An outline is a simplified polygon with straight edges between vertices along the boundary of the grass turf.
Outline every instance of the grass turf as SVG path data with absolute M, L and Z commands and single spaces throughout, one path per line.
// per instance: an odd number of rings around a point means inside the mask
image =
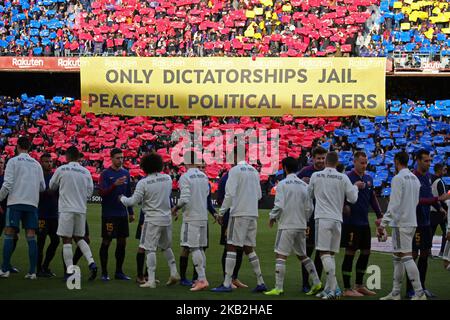
M 281 300 L 288 299 L 318 299 L 309 297 L 300 292 L 301 284 L 301 271 L 298 259 L 292 256 L 288 259 L 285 282 L 285 295 L 277 297 L 269 297 L 262 294 L 252 294 L 251 290 L 256 284 L 255 278 L 247 258 L 245 256 L 239 275 L 239 279 L 249 285 L 249 289 L 238 289 L 230 293 L 219 294 L 206 291 L 191 293 L 188 288 L 177 285 L 170 287 L 164 286 L 169 274 L 167 264 L 163 255 L 158 251 L 156 277 L 162 281 L 157 289 L 140 289 L 135 282 L 136 266 L 135 258 L 138 241 L 134 237 L 137 226 L 137 221 L 130 225 L 130 237 L 128 241 L 124 266 L 124 272 L 134 278 L 130 281 L 112 280 L 108 282 L 103 282 L 98 278 L 93 282 L 87 282 L 88 270 L 86 261 L 83 257 L 80 263 L 82 278 L 81 290 L 68 290 L 65 283 L 62 279 L 63 271 L 61 254 L 62 244 L 58 249 L 50 268 L 57 274 L 57 278 L 47 279 L 40 279 L 32 281 L 23 279 L 28 267 L 27 245 L 22 230 L 18 245 L 11 262 L 22 271 L 18 274 L 13 274 L 7 279 L 0 279 L 0 299 L 86 299 L 90 300 L 97 299 L 200 299 L 204 300 L 209 299 L 232 300 L 253 299 Z M 260 259 L 262 272 L 267 286 L 271 288 L 274 284 L 274 272 L 275 262 L 273 248 L 276 232 L 276 226 L 272 230 L 268 226 L 268 210 L 260 210 L 256 251 Z M 207 260 L 207 266 L 206 273 L 211 287 L 219 285 L 222 281 L 221 258 L 223 246 L 219 245 L 220 227 L 210 221 L 210 246 L 206 252 Z M 434 260 L 430 259 L 427 277 L 427 288 L 437 295 L 439 299 L 450 299 L 450 291 L 448 287 L 449 273 L 443 269 L 441 260 Z M 392 287 L 392 263 L 390 254 L 373 252 L 370 258 L 369 265 L 375 264 L 381 267 L 381 289 L 375 297 L 352 298 L 355 300 L 366 299 L 377 299 L 388 293 Z M 88 210 L 88 220 L 90 228 L 91 247 L 96 261 L 99 266 L 99 251 L 101 240 L 100 205 L 90 204 Z M 178 266 L 180 220 L 173 223 L 173 248 Z M 112 279 L 115 268 L 115 260 L 114 255 L 115 241 L 109 249 L 109 262 L 108 269 Z M 343 255 L 343 249 L 336 258 L 338 283 L 342 286 L 341 266 Z M 190 257 L 187 275 L 191 277 L 193 269 Z

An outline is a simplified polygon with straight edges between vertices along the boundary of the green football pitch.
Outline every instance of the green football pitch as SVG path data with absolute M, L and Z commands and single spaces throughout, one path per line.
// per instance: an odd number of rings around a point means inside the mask
M 103 282 L 98 278 L 92 282 L 87 281 L 88 269 L 86 262 L 83 257 L 80 264 L 82 275 L 81 290 L 68 290 L 65 283 L 62 279 L 63 271 L 61 254 L 62 246 L 59 247 L 56 255 L 50 266 L 57 276 L 51 279 L 25 280 L 24 276 L 28 267 L 27 245 L 24 239 L 23 230 L 16 250 L 12 259 L 13 265 L 19 268 L 21 272 L 17 274 L 13 274 L 7 279 L 0 279 L 0 300 L 9 299 L 125 299 L 180 299 L 184 300 L 229 299 L 237 300 L 248 299 L 284 300 L 289 299 L 313 299 L 300 292 L 301 282 L 301 271 L 298 259 L 294 257 L 288 258 L 285 282 L 285 295 L 277 297 L 268 297 L 262 294 L 252 294 L 250 288 L 255 286 L 255 278 L 248 261 L 245 257 L 239 275 L 239 279 L 251 287 L 247 289 L 238 289 L 230 293 L 213 293 L 209 291 L 190 293 L 189 288 L 178 285 L 168 287 L 164 285 L 169 275 L 166 261 L 163 255 L 158 252 L 156 277 L 162 282 L 156 289 L 139 288 L 135 281 L 136 267 L 135 259 L 138 242 L 134 237 L 137 226 L 137 221 L 130 225 L 130 237 L 127 246 L 127 252 L 124 268 L 125 273 L 133 277 L 132 281 L 112 280 L 108 282 Z M 259 257 L 263 274 L 267 286 L 272 288 L 274 284 L 274 271 L 275 263 L 273 249 L 276 232 L 276 226 L 272 230 L 268 226 L 268 210 L 261 210 L 259 220 L 256 251 Z M 219 285 L 222 281 L 221 260 L 223 246 L 219 245 L 220 227 L 210 221 L 210 243 L 209 248 L 206 252 L 207 260 L 207 277 L 211 287 Z M 441 299 L 450 299 L 450 291 L 449 286 L 450 274 L 442 268 L 442 261 L 430 259 L 428 268 L 427 287 Z M 355 300 L 364 299 L 376 299 L 388 293 L 392 287 L 392 263 L 390 254 L 373 252 L 368 265 L 378 265 L 381 270 L 381 288 L 375 297 L 352 298 Z M 100 222 L 100 205 L 89 205 L 88 212 L 88 218 L 91 234 L 91 247 L 96 261 L 99 266 L 99 250 L 101 241 Z M 174 222 L 173 233 L 173 248 L 178 265 L 180 220 Z M 115 268 L 115 261 L 114 254 L 115 242 L 109 250 L 109 269 L 111 277 Z M 342 288 L 342 276 L 340 271 L 343 254 L 342 249 L 336 260 L 338 282 Z M 192 276 L 193 267 L 190 259 L 187 276 Z

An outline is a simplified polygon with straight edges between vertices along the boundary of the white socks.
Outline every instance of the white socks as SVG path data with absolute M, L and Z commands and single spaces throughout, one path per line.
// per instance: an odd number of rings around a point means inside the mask
M 286 269 L 286 260 L 279 258 L 276 259 L 275 272 L 275 288 L 278 290 L 283 290 L 284 284 L 284 280 Z
M 86 241 L 82 239 L 77 242 L 77 244 L 87 261 L 88 261 L 88 265 L 89 265 L 94 262 L 93 256 L 89 246 L 86 242 Z
M 156 264 L 157 263 L 156 256 L 156 252 L 152 251 L 148 251 L 147 254 L 147 259 L 148 277 L 148 281 L 149 283 L 153 283 L 155 282 L 155 278 Z
M 314 264 L 312 260 L 308 257 L 303 260 L 301 260 L 301 262 L 307 271 L 313 282 L 313 285 L 316 285 L 320 283 L 320 279 L 319 278 Z
M 63 247 L 63 258 L 66 265 L 66 268 L 69 269 L 69 267 L 73 266 L 73 256 L 72 245 L 70 244 L 64 244 Z M 67 272 L 67 270 L 64 271 Z
M 321 256 L 322 264 L 327 276 L 326 286 L 329 290 L 333 292 L 336 290 L 337 286 L 337 281 L 335 273 L 336 271 L 335 263 L 333 258 L 330 254 L 326 254 Z
M 178 274 L 177 269 L 175 258 L 175 257 L 171 248 L 169 248 L 164 250 L 164 254 L 168 264 L 170 270 L 170 274 L 173 278 L 174 277 Z M 155 257 L 155 267 L 156 265 L 156 255 Z
M 259 285 L 264 284 L 264 282 L 261 271 L 259 260 L 255 252 L 253 251 L 248 255 L 249 261 L 252 266 L 252 268 L 257 278 L 257 284 Z
M 225 277 L 223 285 L 227 287 L 229 287 L 231 286 L 232 276 L 236 263 L 236 252 L 234 252 L 228 251 L 226 256 L 225 265 Z
M 401 260 L 401 257 L 395 256 L 393 256 L 394 273 L 393 274 L 393 286 L 392 295 L 396 295 L 400 294 L 401 290 L 402 283 L 404 275 L 405 269 L 404 265 Z
M 417 265 L 416 264 L 411 256 L 406 256 L 401 258 L 401 260 L 405 268 L 409 278 L 417 296 L 421 296 L 423 293 L 423 289 L 420 281 L 420 277 Z
M 198 279 L 201 280 L 205 280 L 206 278 L 204 264 L 203 258 L 202 251 L 201 249 L 196 249 L 192 251 L 192 259 L 196 270 L 198 275 Z

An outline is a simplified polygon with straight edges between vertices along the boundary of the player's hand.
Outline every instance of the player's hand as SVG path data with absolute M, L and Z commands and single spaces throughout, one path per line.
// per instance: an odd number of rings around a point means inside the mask
M 375 220 L 375 224 L 377 227 L 381 226 L 382 218 L 379 218 Z
M 218 224 L 222 226 L 223 224 L 223 216 L 221 215 L 217 215 L 217 220 Z
M 378 228 L 377 226 L 377 237 L 379 242 L 385 242 L 387 239 L 387 234 L 385 229 L 381 224 Z
M 127 178 L 126 176 L 122 176 L 122 177 L 117 179 L 114 183 L 115 186 L 119 186 L 124 184 L 125 183 Z
M 443 194 L 440 196 L 438 198 L 439 201 L 445 201 L 450 200 L 450 194 L 448 193 L 444 194 Z
M 449 240 L 450 242 L 450 232 L 447 232 L 446 238 L 448 242 Z
M 270 219 L 269 222 L 269 228 L 272 228 L 273 226 L 276 221 L 275 219 Z
M 171 209 L 172 216 L 175 216 L 173 217 L 177 216 L 178 209 L 176 206 Z
M 353 185 L 357 186 L 358 189 L 361 190 L 365 188 L 365 183 L 362 181 L 358 181 Z
M 135 221 L 135 217 L 133 213 L 132 215 L 129 215 L 129 222 L 131 223 Z
M 445 218 L 447 215 L 447 213 L 445 209 L 444 208 L 440 208 L 440 211 L 439 211 Z
M 302 179 L 305 183 L 309 184 L 310 180 L 310 178 L 308 177 L 303 177 Z

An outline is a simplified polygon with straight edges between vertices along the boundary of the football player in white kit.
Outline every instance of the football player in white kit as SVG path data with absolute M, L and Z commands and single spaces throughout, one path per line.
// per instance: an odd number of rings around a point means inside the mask
M 415 293 L 411 300 L 426 300 L 427 298 L 423 291 L 419 276 L 419 272 L 412 256 L 412 244 L 417 224 L 416 209 L 419 202 L 420 189 L 421 185 L 418 179 L 408 168 L 409 155 L 403 151 L 396 154 L 394 158 L 394 162 L 397 173 L 392 180 L 391 185 L 391 192 L 390 199 L 387 210 L 377 230 L 379 235 L 383 233 L 386 226 L 389 225 L 392 230 L 393 260 L 394 269 L 393 282 L 393 290 L 386 296 L 379 299 L 382 300 L 401 300 L 400 290 L 405 271 L 405 269 L 414 289 Z
M 316 199 L 315 206 L 316 250 L 320 252 L 322 263 L 327 276 L 325 290 L 318 295 L 323 299 L 336 299 L 341 296 L 341 292 L 337 285 L 336 272 L 335 254 L 339 252 L 341 237 L 341 226 L 343 219 L 342 213 L 345 199 L 350 203 L 356 203 L 358 196 L 358 188 L 364 188 L 364 183 L 360 180 L 353 185 L 347 175 L 339 172 L 335 169 L 338 163 L 338 156 L 336 152 L 329 152 L 326 157 L 325 170 L 313 173 L 311 177 L 308 189 L 311 198 Z
M 278 295 L 283 294 L 283 286 L 286 267 L 286 260 L 292 251 L 296 254 L 298 258 L 305 267 L 312 282 L 311 290 L 306 295 L 313 295 L 317 293 L 322 289 L 322 285 L 313 262 L 306 254 L 306 236 L 307 222 L 313 212 L 313 203 L 308 193 L 308 185 L 303 181 L 297 177 L 298 164 L 297 160 L 292 157 L 288 157 L 282 160 L 282 165 L 286 176 L 287 177 L 278 184 L 276 192 L 274 207 L 270 213 L 269 227 L 271 228 L 275 222 L 278 222 L 278 230 L 275 243 L 276 262 L 275 269 L 275 288 L 265 293 L 267 295 Z
M 74 239 L 84 256 L 88 262 L 90 273 L 89 280 L 94 280 L 97 274 L 97 267 L 94 261 L 91 250 L 87 242 L 83 238 L 85 234 L 87 203 L 88 198 L 92 195 L 94 188 L 92 177 L 90 173 L 87 169 L 80 165 L 79 161 L 81 154 L 75 146 L 71 146 L 66 151 L 66 155 L 67 164 L 60 166 L 55 172 L 50 181 L 49 186 L 51 190 L 59 190 L 58 210 L 59 214 L 57 234 L 62 237 L 63 243 L 63 257 L 67 269 L 66 274 L 72 273 L 73 262 L 72 239 Z
M 145 288 L 156 288 L 157 282 L 155 278 L 156 264 L 156 252 L 158 247 L 163 250 L 169 266 L 170 272 L 170 276 L 166 285 L 172 285 L 177 283 L 180 279 L 177 271 L 175 258 L 171 248 L 172 244 L 172 228 L 171 207 L 170 198 L 172 190 L 172 180 L 169 175 L 160 173 L 163 168 L 163 161 L 161 156 L 155 153 L 151 153 L 143 156 L 140 163 L 141 168 L 147 176 L 139 181 L 132 196 L 128 198 L 123 195 L 119 196 L 120 201 L 127 207 L 133 206 L 142 203 L 142 210 L 145 214 L 145 218 L 142 230 L 139 247 L 145 249 L 147 256 L 148 281 L 139 286 Z
M 247 256 L 257 279 L 257 285 L 252 292 L 262 292 L 267 291 L 261 272 L 260 263 L 258 257 L 253 249 L 256 245 L 256 241 L 258 210 L 258 202 L 262 196 L 259 174 L 255 168 L 244 161 L 241 161 L 229 171 L 229 176 L 226 185 L 226 190 L 225 197 L 220 210 L 218 219 L 220 224 L 226 211 L 230 208 L 230 216 L 228 224 L 227 243 L 227 253 L 225 265 L 225 278 L 223 284 L 216 288 L 212 289 L 213 292 L 232 292 L 232 276 L 234 268 L 236 264 L 236 247 L 243 247 L 243 251 Z
M 180 237 L 182 249 L 192 253 L 192 259 L 198 275 L 198 279 L 190 290 L 195 291 L 205 290 L 209 285 L 206 276 L 206 257 L 203 248 L 208 246 L 207 231 L 208 218 L 207 201 L 209 193 L 209 184 L 208 177 L 199 169 L 197 165 L 193 164 L 194 158 L 188 159 L 191 153 L 189 151 L 184 158 L 185 167 L 189 170 L 181 176 L 179 181 L 180 191 L 180 198 L 177 205 L 172 210 L 172 214 L 177 217 L 178 210 L 183 209 L 183 220 Z

